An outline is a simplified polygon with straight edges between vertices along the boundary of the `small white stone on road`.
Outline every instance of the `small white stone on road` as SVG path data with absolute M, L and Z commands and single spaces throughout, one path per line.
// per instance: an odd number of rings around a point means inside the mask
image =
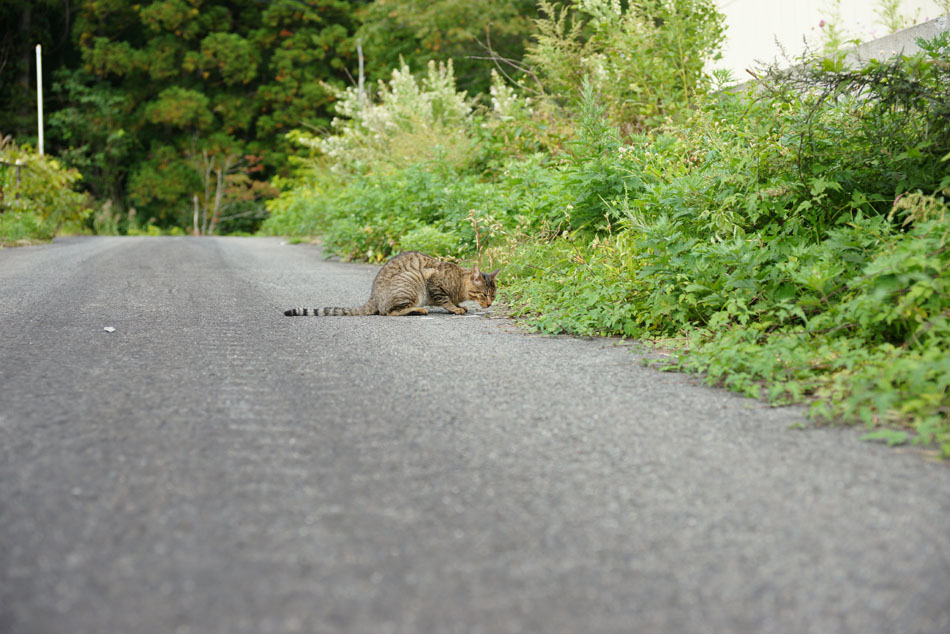
M 115 332 L 116 329 L 114 327 L 110 326 L 107 326 L 103 328 L 103 330 L 110 333 Z

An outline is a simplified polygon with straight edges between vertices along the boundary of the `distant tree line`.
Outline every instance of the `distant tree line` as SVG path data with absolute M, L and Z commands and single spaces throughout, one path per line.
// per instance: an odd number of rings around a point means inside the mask
M 455 0 L 144 0 L 139 3 L 114 0 L 1 0 L 0 19 L 5 26 L 0 44 L 0 133 L 11 134 L 21 144 L 36 143 L 34 46 L 43 44 L 47 150 L 82 172 L 85 189 L 115 213 L 120 228 L 133 223 L 188 227 L 204 233 L 221 229 L 254 229 L 261 199 L 271 194 L 270 177 L 286 172 L 295 147 L 284 135 L 292 129 L 326 130 L 332 117 L 334 88 L 356 83 L 358 42 L 364 54 L 367 82 L 387 77 L 403 58 L 412 68 L 422 68 L 429 59 L 455 58 L 460 87 L 473 94 L 488 91 L 488 48 L 506 58 L 521 59 L 536 10 L 533 0 L 466 2 Z

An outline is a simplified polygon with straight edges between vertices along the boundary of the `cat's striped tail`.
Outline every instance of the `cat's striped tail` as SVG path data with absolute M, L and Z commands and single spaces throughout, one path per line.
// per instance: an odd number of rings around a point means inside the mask
M 360 316 L 376 314 L 376 310 L 370 302 L 359 307 L 337 307 L 315 308 L 293 308 L 284 311 L 284 315 L 289 316 Z

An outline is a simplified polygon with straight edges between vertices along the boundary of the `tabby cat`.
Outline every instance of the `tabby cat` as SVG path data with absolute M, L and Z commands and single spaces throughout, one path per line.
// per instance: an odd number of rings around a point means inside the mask
M 439 306 L 458 315 L 465 314 L 467 309 L 458 305 L 467 300 L 475 300 L 483 307 L 489 307 L 495 298 L 495 278 L 500 270 L 482 274 L 476 263 L 469 271 L 453 263 L 439 260 L 423 253 L 413 251 L 399 254 L 388 261 L 381 269 L 374 280 L 369 300 L 361 307 L 295 308 L 284 311 L 286 316 L 309 316 L 386 315 L 390 316 L 423 315 L 429 313 L 425 306 Z

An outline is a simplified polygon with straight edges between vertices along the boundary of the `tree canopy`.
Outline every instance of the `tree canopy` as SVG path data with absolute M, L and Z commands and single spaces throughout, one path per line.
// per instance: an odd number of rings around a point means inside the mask
M 516 62 L 522 59 L 538 11 L 536 0 L 486 0 L 479 2 L 460 2 L 456 0 L 377 0 L 366 5 L 360 12 L 361 25 L 358 31 L 368 58 L 373 61 L 368 74 L 374 79 L 388 79 L 388 73 L 399 66 L 401 57 L 414 69 L 422 69 L 428 61 L 453 60 L 457 85 L 472 94 L 489 92 L 490 78 L 486 61 L 491 53 Z
M 163 222 L 187 225 L 195 201 L 206 210 L 221 183 L 234 203 L 248 198 L 249 190 L 261 182 L 249 177 L 257 171 L 272 173 L 285 164 L 290 147 L 282 135 L 293 127 L 326 125 L 330 94 L 320 82 L 343 82 L 354 27 L 351 4 L 340 0 L 287 0 L 265 4 L 252 0 L 162 0 L 140 4 L 99 0 L 82 2 L 73 35 L 81 56 L 81 66 L 59 74 L 66 94 L 72 96 L 56 120 L 73 153 L 99 164 L 91 155 L 102 153 L 126 159 L 127 173 L 114 169 L 108 192 Z M 88 123 L 109 116 L 108 134 Z M 85 103 L 75 97 L 87 95 Z
M 46 148 L 85 175 L 84 185 L 96 199 L 111 201 L 114 210 L 166 226 L 191 226 L 196 206 L 204 214 L 214 207 L 231 206 L 235 212 L 267 192 L 267 179 L 288 170 L 288 157 L 298 151 L 286 135 L 292 129 L 328 130 L 337 90 L 356 83 L 358 40 L 364 52 L 367 79 L 385 78 L 404 62 L 414 70 L 424 69 L 428 61 L 454 58 L 459 85 L 472 95 L 489 90 L 487 44 L 500 56 L 521 59 L 537 9 L 533 0 L 471 2 L 404 0 L 145 0 L 135 3 L 118 0 L 6 0 L 0 4 L 0 20 L 20 28 L 6 29 L 0 43 L 0 131 L 28 144 L 36 142 L 33 46 L 43 43 L 47 121 Z

